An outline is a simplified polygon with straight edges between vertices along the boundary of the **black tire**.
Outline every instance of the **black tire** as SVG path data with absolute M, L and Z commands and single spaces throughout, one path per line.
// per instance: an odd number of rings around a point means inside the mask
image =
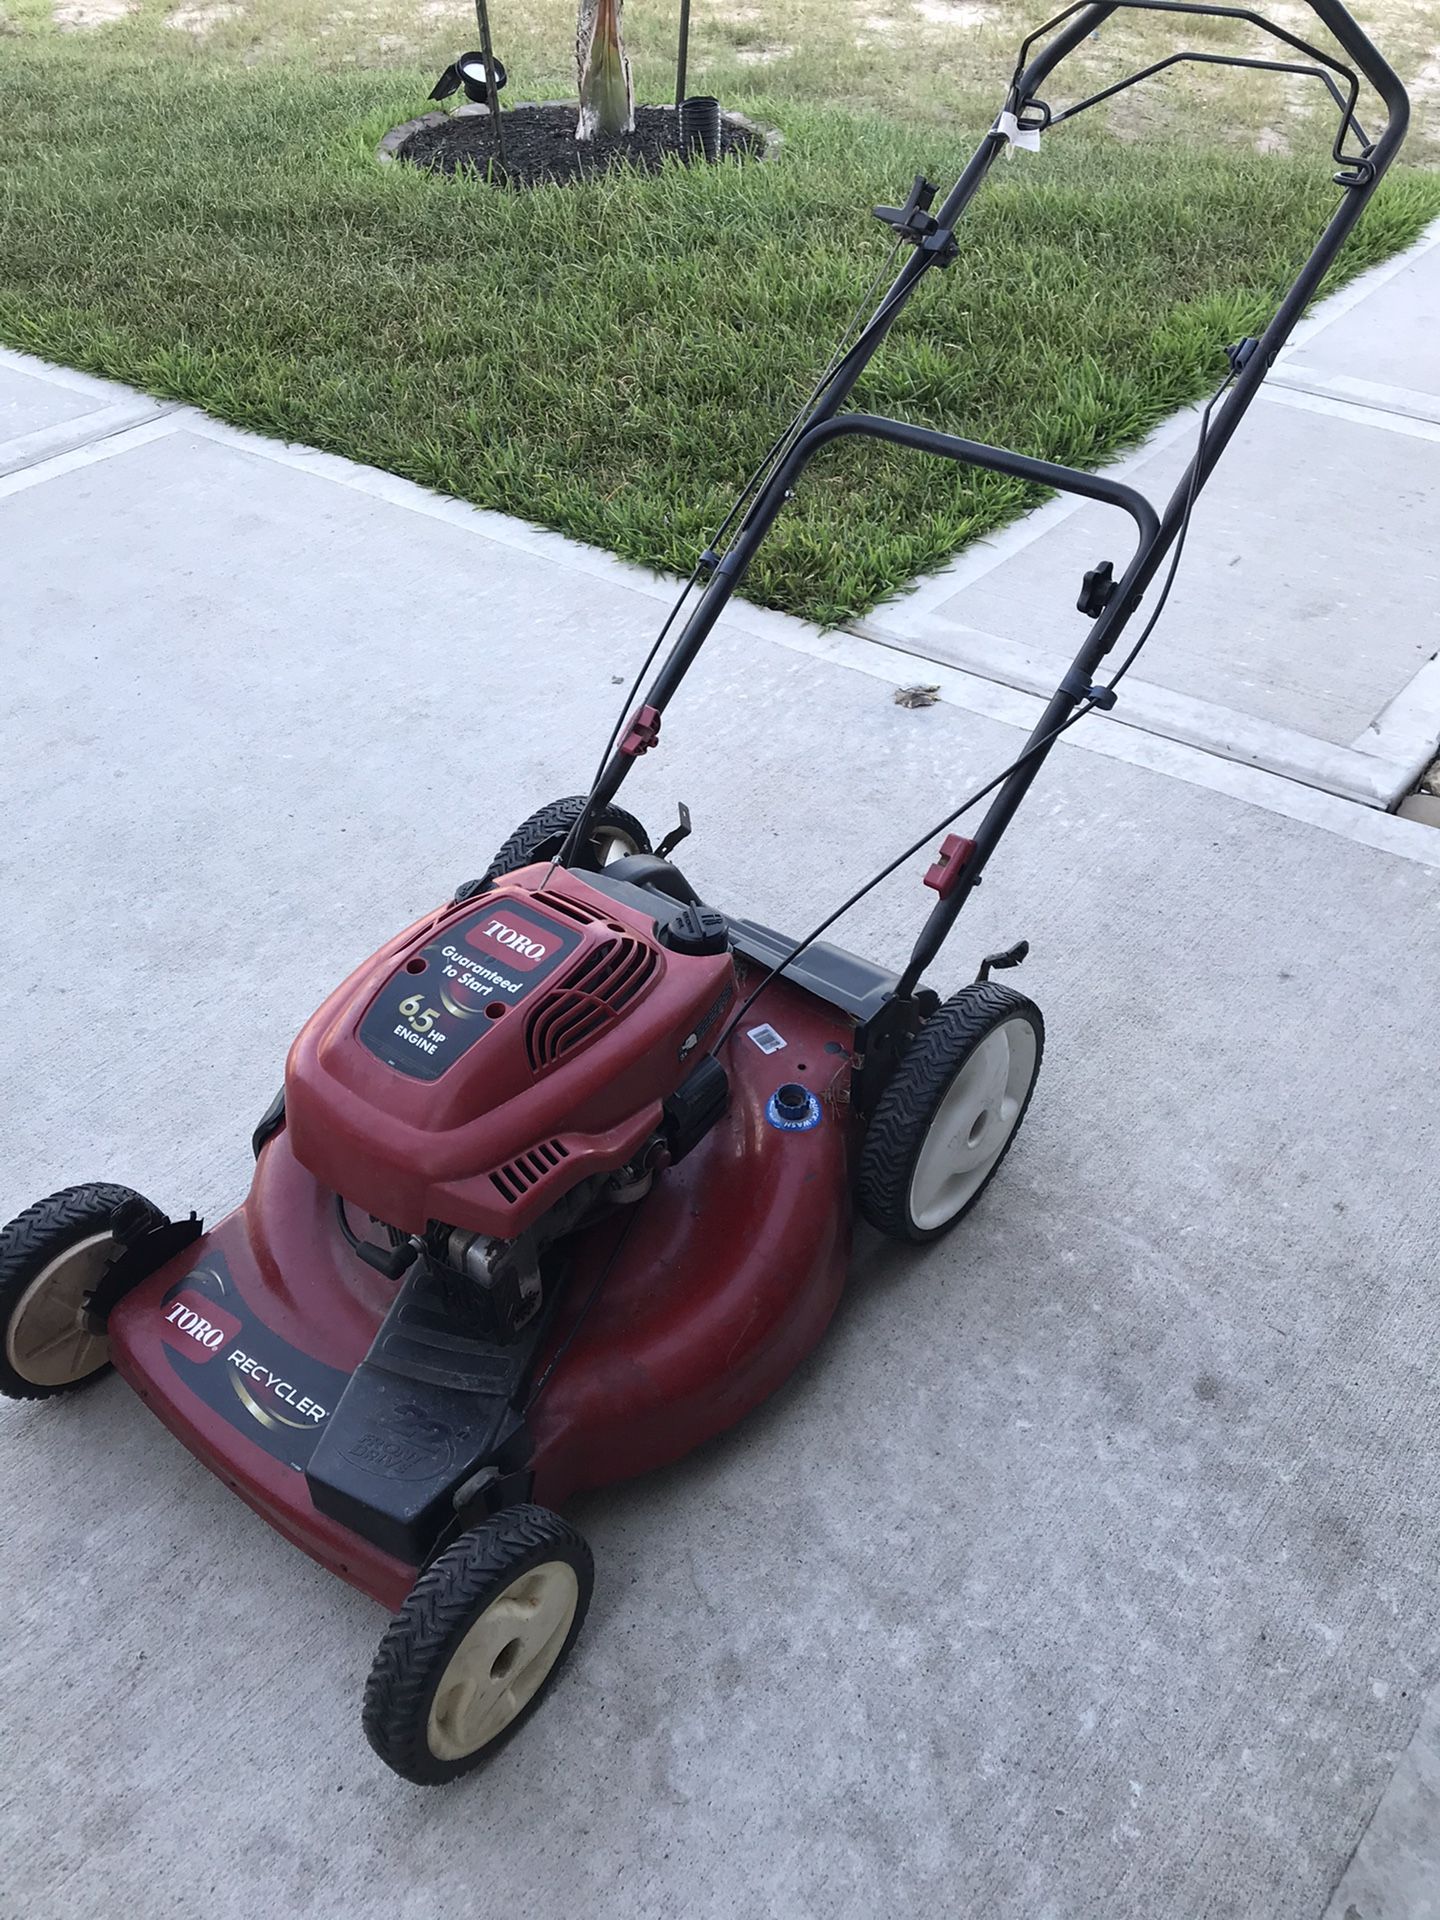
M 508 1508 L 461 1535 L 424 1570 L 382 1639 L 365 1691 L 362 1721 L 367 1738 L 379 1757 L 400 1776 L 419 1784 L 444 1784 L 488 1760 L 537 1709 L 569 1654 L 583 1622 L 593 1589 L 593 1559 L 584 1538 L 557 1514 L 532 1504 Z M 549 1659 L 531 1690 L 498 1730 L 466 1752 L 436 1751 L 432 1738 L 445 1745 L 445 1729 L 432 1730 L 432 1710 L 455 1654 L 488 1609 L 525 1575 L 558 1566 L 568 1568 L 576 1586 L 573 1610 L 557 1652 L 552 1650 L 563 1620 L 535 1654 L 533 1660 Z M 515 1684 L 522 1687 L 532 1670 L 520 1638 L 501 1648 L 489 1673 L 506 1677 L 498 1662 L 515 1647 L 523 1649 L 514 1659 Z M 568 1597 L 568 1581 L 551 1573 L 553 1590 Z
M 574 796 L 549 803 L 522 822 L 498 850 L 482 879 L 457 890 L 457 900 L 479 893 L 500 877 L 538 861 L 555 858 L 585 805 L 585 796 Z M 629 812 L 611 803 L 599 810 L 595 824 L 598 829 L 625 836 L 632 844 L 627 851 L 650 853 L 651 844 L 643 824 Z M 574 864 L 597 872 L 604 863 L 604 848 L 593 836 L 590 845 L 582 851 Z
M 136 1203 L 150 1205 L 126 1186 L 97 1183 L 66 1188 L 36 1203 L 0 1230 L 0 1394 L 12 1399 L 39 1400 L 90 1384 L 109 1369 L 108 1357 L 70 1379 L 47 1381 L 29 1378 L 23 1369 L 28 1357 L 21 1340 L 30 1322 L 19 1315 L 23 1303 L 28 1316 L 37 1296 L 27 1300 L 35 1283 L 58 1258 L 105 1233 L 119 1208 Z M 87 1267 L 110 1257 L 99 1245 L 85 1261 L 86 1286 L 94 1283 Z M 76 1282 L 62 1273 L 55 1276 L 55 1286 L 70 1290 Z
M 1043 1057 L 1044 1025 L 1040 1011 L 1027 997 L 992 980 L 967 986 L 945 1003 L 925 1024 L 882 1094 L 864 1137 L 857 1176 L 857 1202 L 867 1221 L 896 1240 L 929 1242 L 952 1230 L 976 1204 L 1005 1159 L 1023 1123 Z M 1015 1112 L 1008 1109 L 1015 1096 L 1008 1080 L 999 1105 L 981 1107 L 967 1144 L 984 1145 L 984 1127 L 993 1127 L 998 1150 L 985 1162 L 977 1184 L 967 1190 L 968 1173 L 956 1172 L 957 1202 L 952 1212 L 935 1217 L 948 1202 L 943 1192 L 917 1218 L 916 1175 L 932 1128 L 951 1089 L 983 1043 L 1001 1028 L 1008 1029 L 1005 1056 L 1020 1077 L 1029 1074 Z M 1033 1064 L 1028 1063 L 1028 1044 L 1009 1024 L 1016 1021 L 1033 1036 Z

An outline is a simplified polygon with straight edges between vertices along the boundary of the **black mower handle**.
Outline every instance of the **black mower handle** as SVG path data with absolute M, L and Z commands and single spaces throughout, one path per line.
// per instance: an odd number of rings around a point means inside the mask
M 1118 506 L 1135 520 L 1137 548 L 1118 583 L 1094 569 L 1079 605 L 1093 620 L 1088 634 L 1011 769 L 993 784 L 993 795 L 955 878 L 932 909 L 894 991 L 897 1003 L 913 996 L 1047 755 L 1080 706 L 1114 706 L 1114 686 L 1097 687 L 1093 680 L 1172 548 L 1176 555 L 1196 499 L 1263 381 L 1401 144 L 1409 119 L 1408 98 L 1397 76 L 1340 0 L 1307 0 L 1354 69 L 1248 8 L 1183 0 L 1075 0 L 1022 44 L 1003 113 L 985 135 L 941 206 L 932 210 L 935 188 L 919 177 L 905 206 L 875 210 L 912 247 L 889 289 L 780 442 L 723 555 L 708 549 L 692 578 L 706 577 L 702 594 L 662 662 L 626 735 L 614 744 L 560 856 L 585 843 L 599 809 L 613 798 L 635 757 L 656 742 L 661 716 L 811 457 L 834 439 L 856 433 L 1002 472 Z M 956 225 L 1015 133 L 1043 130 L 1053 119 L 1037 90 L 1066 57 L 1113 15 L 1126 10 L 1236 20 L 1257 26 L 1316 64 L 1308 67 L 1236 56 L 1233 64 L 1342 77 L 1343 91 L 1326 82 L 1341 108 L 1335 183 L 1344 190 L 1330 220 L 1261 334 L 1229 347 L 1230 373 L 1208 406 L 1194 456 L 1162 511 L 1120 482 L 899 421 L 840 411 L 922 276 L 956 258 Z M 1354 116 L 1359 73 L 1383 101 L 1387 121 L 1377 140 L 1367 139 Z M 1164 605 L 1168 581 L 1147 626 L 1114 678 L 1129 668 Z M 1053 118 L 1062 119 L 1114 94 L 1113 86 Z M 1120 84 L 1133 84 L 1175 63 L 1165 59 Z

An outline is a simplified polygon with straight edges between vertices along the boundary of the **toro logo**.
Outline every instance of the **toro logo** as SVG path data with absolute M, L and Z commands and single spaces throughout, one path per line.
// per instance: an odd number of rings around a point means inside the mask
M 467 943 L 505 961 L 516 969 L 529 972 L 547 958 L 555 949 L 557 942 L 544 936 L 545 930 L 527 918 L 501 914 L 481 920 L 465 934 Z
M 161 1337 L 169 1344 L 196 1361 L 210 1360 L 240 1333 L 241 1322 L 214 1302 L 196 1294 L 183 1292 L 162 1308 Z

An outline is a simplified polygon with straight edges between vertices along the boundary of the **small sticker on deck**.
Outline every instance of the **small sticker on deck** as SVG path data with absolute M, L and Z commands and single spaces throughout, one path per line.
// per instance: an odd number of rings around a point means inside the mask
M 768 1055 L 777 1052 L 786 1046 L 786 1041 L 773 1027 L 766 1023 L 747 1030 L 747 1036 L 763 1053 Z

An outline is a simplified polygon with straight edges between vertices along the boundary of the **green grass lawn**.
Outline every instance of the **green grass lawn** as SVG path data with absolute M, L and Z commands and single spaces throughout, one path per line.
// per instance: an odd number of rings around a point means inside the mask
M 435 64 L 377 71 L 349 53 L 304 65 L 294 43 L 209 46 L 154 23 L 66 36 L 39 27 L 0 38 L 8 107 L 0 123 L 0 338 L 20 348 L 204 406 L 224 419 L 343 453 L 657 566 L 685 570 L 741 479 L 800 396 L 883 253 L 886 237 L 867 208 L 902 196 L 917 167 L 948 183 L 988 117 L 940 116 L 928 94 L 905 121 L 757 89 L 759 67 L 743 104 L 786 132 L 781 161 L 513 195 L 373 162 L 384 130 L 419 110 Z M 1113 141 L 1080 125 L 1006 164 L 969 225 L 957 266 L 930 278 L 863 384 L 859 404 L 1091 466 L 1219 379 L 1225 342 L 1258 328 L 1337 196 L 1318 129 L 1300 126 L 1289 155 L 1225 138 L 1206 146 L 1160 129 L 1146 142 Z M 1029 503 L 1016 483 L 858 446 L 825 456 L 776 530 L 748 591 L 761 601 L 830 622 L 853 616 Z M 1440 177 L 1412 171 L 1379 195 L 1344 263 L 1350 273 L 1404 244 L 1440 209 Z

